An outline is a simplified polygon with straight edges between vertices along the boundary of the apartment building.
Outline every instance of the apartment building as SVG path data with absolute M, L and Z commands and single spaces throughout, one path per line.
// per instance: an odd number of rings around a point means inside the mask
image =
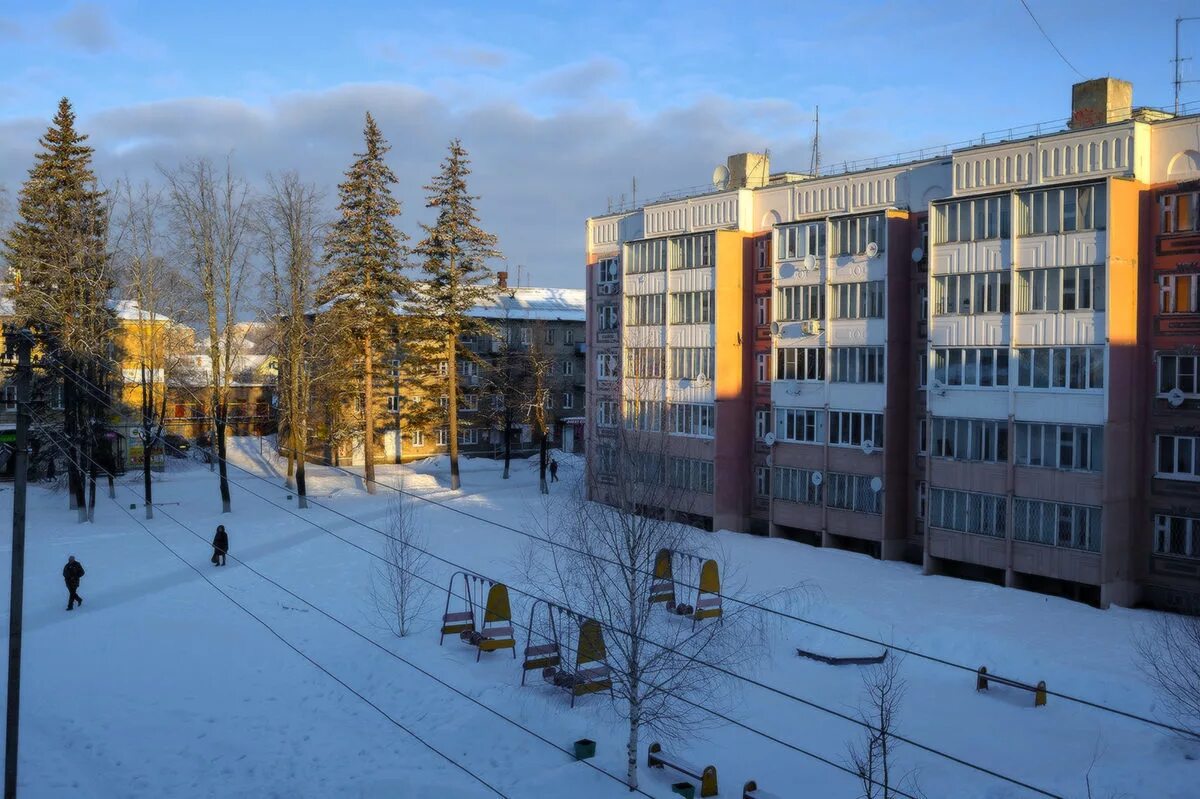
M 1132 107 L 1132 86 L 1104 78 L 1075 85 L 1067 124 L 1015 131 L 904 163 L 864 165 L 825 175 L 771 174 L 765 155 L 741 153 L 715 172 L 713 191 L 592 218 L 587 227 L 588 345 L 596 362 L 588 382 L 591 453 L 602 460 L 622 429 L 659 437 L 668 456 L 667 476 L 692 492 L 680 508 L 659 509 L 700 525 L 755 532 L 923 563 L 925 570 L 1063 594 L 1098 604 L 1175 604 L 1200 597 L 1200 117 Z M 604 500 L 602 467 L 593 496 Z

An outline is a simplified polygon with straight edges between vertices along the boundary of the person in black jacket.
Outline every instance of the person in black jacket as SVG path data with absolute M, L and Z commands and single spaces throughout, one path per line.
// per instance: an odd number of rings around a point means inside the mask
M 229 542 L 228 535 L 223 525 L 218 525 L 212 544 L 214 550 L 211 561 L 214 565 L 226 565 L 226 556 L 229 546 Z
M 77 561 L 72 554 L 68 560 L 62 571 L 65 582 L 69 592 L 69 599 L 67 609 L 68 611 L 73 610 L 76 601 L 80 606 L 84 603 L 82 597 L 78 595 L 77 590 L 81 580 L 85 573 L 81 563 Z
M 551 459 L 549 466 L 551 477 L 551 482 L 557 482 L 558 480 L 557 474 L 558 470 L 558 463 L 555 459 Z

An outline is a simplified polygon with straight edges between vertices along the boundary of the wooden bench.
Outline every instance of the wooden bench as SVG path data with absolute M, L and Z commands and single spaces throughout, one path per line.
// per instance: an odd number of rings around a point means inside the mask
M 750 780 L 745 783 L 743 790 L 743 799 L 781 799 L 778 795 L 764 791 L 758 788 L 755 780 Z
M 690 764 L 672 755 L 663 752 L 661 745 L 657 742 L 652 742 L 649 748 L 647 759 L 647 765 L 652 768 L 660 768 L 669 767 L 682 774 L 700 782 L 700 797 L 716 797 L 718 793 L 717 773 L 715 767 L 711 765 L 701 768 Z
M 1047 700 L 1047 689 L 1045 681 L 1040 681 L 1035 685 L 1024 683 L 1006 678 L 990 675 L 985 666 L 981 666 L 977 672 L 976 691 L 987 691 L 991 682 L 1028 691 L 1034 694 L 1034 707 L 1046 706 Z

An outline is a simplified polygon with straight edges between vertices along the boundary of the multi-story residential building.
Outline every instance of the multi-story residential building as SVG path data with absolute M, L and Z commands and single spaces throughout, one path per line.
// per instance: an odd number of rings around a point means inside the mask
M 1197 384 L 1200 164 L 1200 118 L 1132 108 L 1132 89 L 1125 82 L 1103 79 L 1074 86 L 1071 121 L 1061 130 L 1030 129 L 906 163 L 814 176 L 770 174 L 764 155 L 732 156 L 711 192 L 593 218 L 588 225 L 589 342 L 598 367 L 587 385 L 597 413 L 587 427 L 599 461 L 611 432 L 624 426 L 665 438 L 669 457 L 703 462 L 699 494 L 666 511 L 705 526 L 760 532 L 923 563 L 925 569 L 1066 594 L 1104 605 L 1200 591 L 1200 388 Z M 686 308 L 708 279 L 715 288 L 700 330 Z M 715 369 L 696 384 L 694 363 Z M 592 496 L 605 499 L 601 474 Z

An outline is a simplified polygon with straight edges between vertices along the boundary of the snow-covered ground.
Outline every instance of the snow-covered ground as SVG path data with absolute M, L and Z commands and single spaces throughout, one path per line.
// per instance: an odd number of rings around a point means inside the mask
M 603 695 L 583 697 L 572 711 L 565 696 L 537 680 L 520 689 L 520 666 L 505 652 L 483 657 L 452 639 L 439 648 L 435 621 L 444 597 L 433 596 L 418 633 L 398 640 L 375 624 L 367 591 L 371 557 L 289 513 L 278 462 L 260 455 L 257 438 L 236 445 L 235 461 L 271 483 L 232 469 L 234 513 L 221 515 L 215 475 L 199 464 L 175 462 L 154 488 L 163 508 L 148 528 L 189 563 L 175 558 L 126 512 L 141 483 L 137 474 L 122 480 L 117 502 L 99 499 L 95 525 L 78 525 L 62 494 L 31 489 L 26 577 L 21 783 L 24 797 L 472 797 L 492 794 L 292 650 L 208 583 L 205 576 L 356 692 L 509 797 L 613 797 L 627 795 L 620 785 L 402 663 L 234 562 L 221 569 L 211 566 L 206 541 L 219 522 L 228 526 L 234 556 L 471 697 L 563 747 L 584 736 L 599 742 L 594 764 L 616 775 L 624 771 L 622 726 Z M 1135 662 L 1131 638 L 1152 614 L 1120 609 L 1101 611 L 1069 601 L 966 581 L 921 575 L 916 567 L 782 541 L 718 532 L 711 541 L 751 590 L 764 593 L 803 582 L 811 589 L 801 611 L 806 617 L 993 672 L 1047 682 L 1050 688 L 1153 717 L 1160 711 Z M 907 737 L 1065 797 L 1086 797 L 1085 775 L 1091 767 L 1092 797 L 1200 797 L 1200 751 L 1146 725 L 1054 698 L 1036 710 L 1028 693 L 1002 689 L 976 694 L 972 674 L 907 656 L 900 670 L 908 685 L 900 729 Z M 665 747 L 693 761 L 717 765 L 724 797 L 738 797 L 747 778 L 784 797 L 856 798 L 859 788 L 847 774 L 726 723 Z M 752 671 L 755 678 L 843 712 L 853 712 L 862 699 L 861 670 L 797 658 L 797 645 L 826 654 L 869 655 L 873 648 L 793 622 L 776 624 L 771 650 Z M 465 463 L 462 491 L 450 492 L 442 462 L 379 469 L 387 479 L 403 477 L 407 489 L 515 527 L 541 506 L 533 463 L 519 461 L 507 482 L 494 461 Z M 522 585 L 521 535 L 429 505 L 419 513 L 431 551 L 488 575 Z M 739 689 L 736 720 L 840 763 L 859 730 L 847 722 L 748 685 Z M 931 797 L 1018 797 L 1031 793 L 913 748 L 903 746 L 897 755 Z M 309 493 L 332 509 L 377 526 L 387 517 L 387 490 L 369 497 L 358 480 L 334 470 L 310 467 Z M 380 535 L 315 506 L 301 515 L 362 546 L 379 552 Z M 67 614 L 61 568 L 69 553 L 85 564 L 84 607 Z M 670 797 L 671 775 L 641 767 L 642 789 L 653 796 Z M 554 492 L 564 495 L 580 464 L 566 457 Z M 0 486 L 0 518 L 10 519 L 13 489 Z M 429 576 L 444 582 L 451 569 L 431 562 Z M 515 616 L 528 614 L 528 604 L 513 595 Z

